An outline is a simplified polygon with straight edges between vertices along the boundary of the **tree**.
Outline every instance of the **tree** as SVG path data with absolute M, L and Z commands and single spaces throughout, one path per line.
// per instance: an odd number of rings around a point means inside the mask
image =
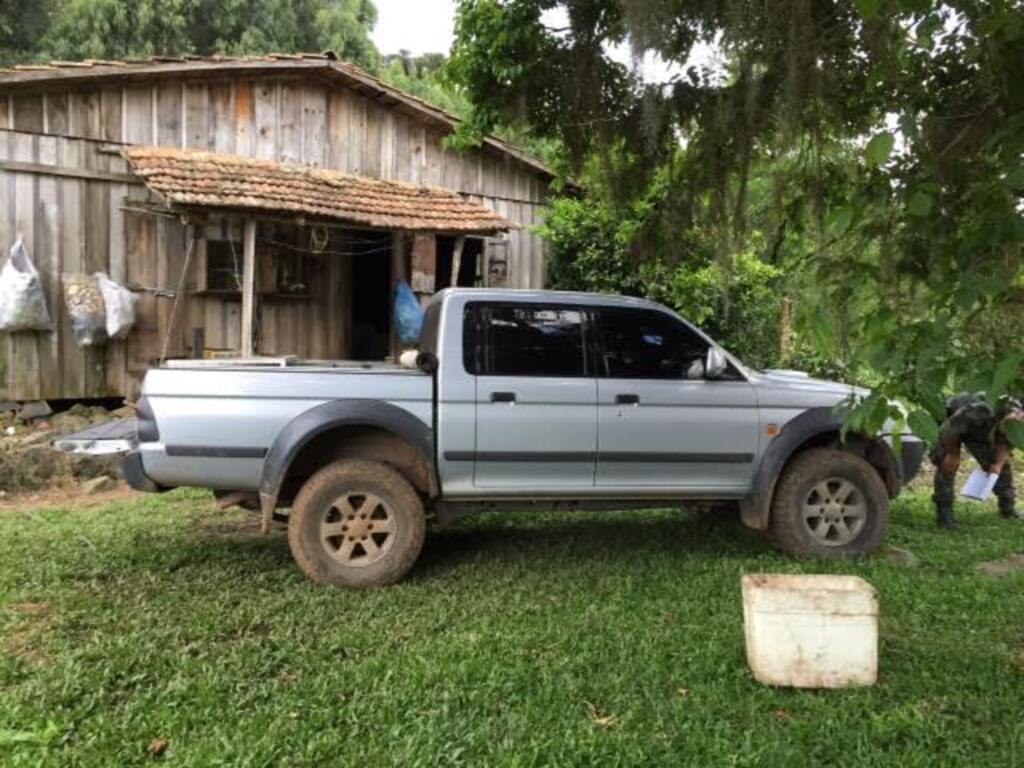
M 31 59 L 34 53 L 34 46 L 46 29 L 50 3 L 43 0 L 0 0 L 0 65 L 15 63 Z
M 465 117 L 471 110 L 471 106 L 463 93 L 444 80 L 443 75 L 447 60 L 446 54 L 430 53 L 414 56 L 409 51 L 403 50 L 398 53 L 384 57 L 381 68 L 381 76 L 393 85 L 414 95 L 459 117 Z
M 398 53 L 384 57 L 378 74 L 388 82 L 463 120 L 472 113 L 472 106 L 464 90 L 457 82 L 446 76 L 448 57 L 442 53 L 427 53 L 414 56 L 403 50 Z M 517 146 L 542 161 L 554 166 L 559 164 L 560 148 L 557 141 L 539 137 L 520 121 L 514 124 L 496 124 L 490 127 L 494 135 Z M 455 136 L 448 139 L 449 143 L 458 149 L 466 145 Z
M 589 185 L 609 189 L 622 210 L 644 198 L 656 208 L 634 235 L 631 251 L 641 262 L 670 262 L 686 258 L 693 231 L 710 230 L 725 269 L 759 236 L 762 259 L 782 266 L 803 289 L 798 298 L 798 330 L 817 355 L 834 360 L 849 356 L 853 373 L 875 390 L 851 421 L 856 428 L 878 429 L 886 418 L 907 419 L 925 436 L 933 435 L 944 391 L 980 387 L 995 395 L 1022 383 L 1018 342 L 982 330 L 1023 324 L 1024 93 L 1017 85 L 1024 76 L 1024 15 L 1012 0 L 871 0 L 810 2 L 723 0 L 461 0 L 450 70 L 475 105 L 461 138 L 471 143 L 497 122 L 527 121 L 537 133 L 561 140 L 571 166 Z M 608 47 L 624 42 L 676 65 L 678 73 L 667 83 L 646 83 L 636 71 L 613 60 Z M 727 63 L 724 70 L 687 61 L 698 43 L 717 47 Z M 555 29 L 546 13 L 563 4 L 568 23 Z
M 22 2 L 6 0 L 28 10 L 16 18 L 18 27 L 9 33 L 0 21 L 0 59 L 7 63 L 52 59 L 74 60 L 88 58 L 113 59 L 162 55 L 254 54 L 276 52 L 318 52 L 332 50 L 343 58 L 374 69 L 379 57 L 369 35 L 376 20 L 376 9 L 371 0 L 152 0 L 79 0 Z M 21 42 L 19 47 L 2 43 L 6 38 Z

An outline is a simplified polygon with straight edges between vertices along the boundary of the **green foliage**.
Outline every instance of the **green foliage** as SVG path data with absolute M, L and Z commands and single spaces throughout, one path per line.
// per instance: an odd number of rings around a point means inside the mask
M 404 50 L 397 54 L 384 57 L 378 74 L 384 80 L 463 120 L 470 119 L 473 110 L 464 90 L 446 74 L 447 56 L 442 53 L 430 53 L 414 56 Z M 530 127 L 522 124 L 502 124 L 493 126 L 493 134 L 554 168 L 562 166 L 558 141 L 537 136 Z M 470 143 L 464 142 L 457 133 L 446 137 L 446 145 L 456 150 L 470 149 Z
M 727 264 L 705 260 L 693 253 L 688 260 L 674 265 L 635 262 L 629 251 L 638 230 L 646 224 L 644 207 L 619 212 L 593 199 L 559 198 L 555 199 L 540 231 L 547 241 L 549 286 L 559 289 L 644 296 L 669 305 L 750 365 L 764 367 L 778 364 L 781 299 L 778 289 L 782 272 L 746 251 Z
M 13 2 L 15 23 L 0 21 L 0 64 L 52 59 L 117 58 L 158 55 L 259 54 L 273 52 L 319 52 L 331 49 L 341 57 L 374 69 L 379 57 L 369 35 L 376 20 L 376 10 L 371 0 L 143 0 L 38 0 L 34 2 Z
M 1014 352 L 1002 359 L 995 368 L 992 380 L 986 390 L 988 397 L 994 402 L 1007 393 L 1010 386 L 1019 376 L 1021 366 L 1024 361 L 1024 353 Z
M 317 51 L 331 50 L 344 60 L 360 64 L 371 71 L 377 68 L 379 55 L 374 44 L 370 38 L 370 34 L 377 21 L 377 9 L 371 0 L 321 0 L 315 4 L 315 25 L 313 31 L 315 35 L 312 39 L 318 43 Z M 294 1 L 287 5 L 294 7 Z
M 894 146 L 895 138 L 892 133 L 886 132 L 882 132 L 873 136 L 865 148 L 865 159 L 869 167 L 878 167 L 883 165 L 889 158 Z
M 908 425 L 914 434 L 920 437 L 930 444 L 934 444 L 938 439 L 939 429 L 939 425 L 935 418 L 927 411 L 922 409 L 915 409 L 909 413 L 907 420 Z
M 49 18 L 50 0 L 0 0 L 0 66 L 30 60 L 35 56 L 35 45 L 45 32 Z
M 1009 439 L 1012 444 L 1018 448 L 1024 449 L 1024 423 L 1016 422 L 1006 422 L 1003 426 L 1003 431 Z
M 692 271 L 685 266 L 677 267 L 670 282 L 670 295 L 662 298 L 746 363 L 755 367 L 771 367 L 779 365 L 781 308 L 782 302 L 779 290 L 782 276 L 781 270 L 764 262 L 751 252 L 742 252 L 726 263 L 715 262 Z
M 829 3 L 651 0 L 569 0 L 567 28 L 550 30 L 541 20 L 547 0 L 462 0 L 450 71 L 474 104 L 466 139 L 498 122 L 522 120 L 562 143 L 571 169 L 598 200 L 612 199 L 615 211 L 629 211 L 641 200 L 649 209 L 624 251 L 658 271 L 689 262 L 693 279 L 714 260 L 728 265 L 747 252 L 782 270 L 795 311 L 795 359 L 874 388 L 875 398 L 862 404 L 861 427 L 872 432 L 890 417 L 932 432 L 923 414 L 940 419 L 945 396 L 958 390 L 987 388 L 1024 333 L 1024 98 L 1024 16 L 1014 0 L 908 0 Z M 628 39 L 636 54 L 653 53 L 683 69 L 670 82 L 655 85 L 608 57 L 608 48 Z M 715 43 L 727 63 L 723 71 L 684 65 L 700 43 Z M 1008 366 L 998 385 L 1013 393 L 1024 388 L 1020 366 Z
M 644 283 L 628 256 L 627 246 L 636 222 L 595 201 L 575 198 L 556 198 L 552 203 L 540 231 L 547 244 L 547 280 L 550 287 L 562 290 L 577 290 L 601 293 L 619 293 L 629 295 L 643 295 Z
M 380 74 L 382 78 L 394 85 L 458 117 L 466 117 L 471 110 L 470 104 L 461 91 L 453 87 L 444 79 L 443 72 L 447 60 L 445 55 L 431 53 L 413 57 L 405 50 L 398 54 L 385 57 L 382 63 Z

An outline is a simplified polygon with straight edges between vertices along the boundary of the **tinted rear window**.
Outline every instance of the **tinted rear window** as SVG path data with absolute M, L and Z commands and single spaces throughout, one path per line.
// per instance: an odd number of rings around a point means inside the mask
M 579 377 L 587 375 L 585 347 L 584 314 L 579 308 L 539 305 L 493 304 L 474 303 L 466 306 L 464 321 L 464 361 L 467 372 L 476 375 L 513 376 Z

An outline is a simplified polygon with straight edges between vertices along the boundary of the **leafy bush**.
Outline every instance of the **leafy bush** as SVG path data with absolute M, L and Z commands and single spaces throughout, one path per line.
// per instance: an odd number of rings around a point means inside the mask
M 644 286 L 636 267 L 628 258 L 627 247 L 632 223 L 614 214 L 610 207 L 587 199 L 556 198 L 552 204 L 540 232 L 547 242 L 547 280 L 550 287 L 560 290 L 576 290 L 601 293 L 617 293 L 629 295 L 644 295 Z
M 759 259 L 752 251 L 740 252 L 727 265 L 698 256 L 674 264 L 646 261 L 640 266 L 628 251 L 643 220 L 632 211 L 615 211 L 612 207 L 592 199 L 559 198 L 554 201 L 541 232 L 548 245 L 548 284 L 555 289 L 644 296 L 673 308 L 751 366 L 773 366 L 779 358 L 782 297 L 779 286 L 783 272 Z
M 770 367 L 779 363 L 782 298 L 777 287 L 781 277 L 781 270 L 762 261 L 752 253 L 744 252 L 736 255 L 729 268 L 719 263 L 713 263 L 694 271 L 681 267 L 674 271 L 670 285 L 670 295 L 665 302 L 694 323 L 747 363 L 755 367 Z

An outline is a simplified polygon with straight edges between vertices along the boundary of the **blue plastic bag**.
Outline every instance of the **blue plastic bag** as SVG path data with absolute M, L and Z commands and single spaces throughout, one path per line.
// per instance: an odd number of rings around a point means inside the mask
M 395 327 L 400 341 L 405 344 L 413 344 L 419 341 L 424 315 L 419 300 L 408 284 L 400 281 L 395 287 L 394 313 Z

